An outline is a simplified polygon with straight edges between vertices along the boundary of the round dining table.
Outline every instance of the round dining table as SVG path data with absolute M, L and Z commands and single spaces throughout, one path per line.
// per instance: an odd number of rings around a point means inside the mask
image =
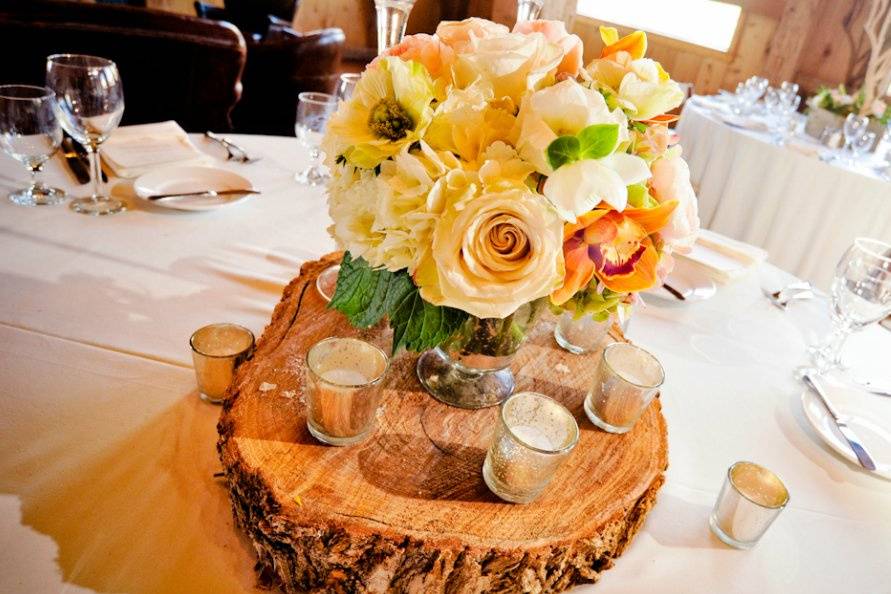
M 826 162 L 819 157 L 828 150 L 801 133 L 784 146 L 776 145 L 761 121 L 733 116 L 715 99 L 695 97 L 686 103 L 676 128 L 699 200 L 702 224 L 707 228 L 767 250 L 773 263 L 825 290 L 829 288 L 837 261 L 856 237 L 867 236 L 891 242 L 891 180 L 885 179 L 875 167 L 881 159 L 872 159 L 869 163 L 848 165 L 840 161 Z M 889 147 L 880 145 L 881 152 Z
M 0 419 L 0 592 L 41 593 L 219 594 L 260 591 L 254 571 L 255 553 L 234 523 L 216 449 L 219 407 L 202 402 L 197 393 L 188 343 L 191 332 L 207 323 L 225 321 L 243 324 L 260 336 L 286 283 L 297 274 L 301 263 L 334 250 L 323 189 L 297 185 L 293 174 L 310 160 L 294 138 L 235 135 L 233 139 L 262 160 L 249 164 L 226 162 L 218 147 L 195 135 L 192 141 L 216 160 L 215 165 L 245 175 L 261 193 L 243 202 L 208 212 L 178 212 L 135 199 L 131 180 L 110 179 L 109 190 L 128 204 L 128 211 L 109 217 L 81 216 L 64 207 L 18 208 L 4 194 L 26 182 L 25 170 L 6 157 L 0 157 Z M 782 285 L 793 277 L 768 263 L 720 288 L 711 299 L 681 303 L 645 299 L 630 321 L 628 337 L 659 357 L 667 373 L 660 397 L 668 428 L 669 460 L 665 484 L 641 531 L 599 583 L 576 587 L 578 593 L 684 592 L 689 593 L 887 592 L 891 551 L 891 481 L 866 472 L 825 444 L 802 412 L 803 387 L 792 371 L 806 360 L 806 346 L 828 328 L 827 303 L 822 299 L 803 301 L 781 311 L 764 297 L 761 287 Z M 759 543 L 749 551 L 730 549 L 710 533 L 708 517 L 729 466 L 738 459 L 757 462 L 776 472 L 790 489 L 791 501 Z M 891 332 L 876 325 L 853 337 L 845 352 L 848 361 L 891 386 Z M 45 178 L 75 196 L 87 194 L 87 186 L 78 186 L 58 157 L 47 164 Z M 839 409 L 889 411 L 891 398 L 848 392 Z M 816 236 L 769 245 L 774 262 L 789 262 L 784 251 Z M 745 212 L 761 217 L 762 196 L 752 196 Z M 733 170 L 725 184 L 744 184 L 744 173 Z M 831 219 L 834 213 L 808 211 L 801 216 Z M 704 197 L 704 218 L 715 218 Z

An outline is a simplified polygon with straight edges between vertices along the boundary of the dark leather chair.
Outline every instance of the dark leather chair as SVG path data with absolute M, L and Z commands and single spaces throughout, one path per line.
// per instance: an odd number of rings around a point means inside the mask
M 4 56 L 0 74 L 0 82 L 44 84 L 46 55 L 57 53 L 81 53 L 102 56 L 115 61 L 121 74 L 125 96 L 124 125 L 174 119 L 188 131 L 231 130 L 231 110 L 241 95 L 241 76 L 247 53 L 245 41 L 238 29 L 229 23 L 126 6 L 43 0 L 3 0 L 0 4 L 0 55 Z
M 332 28 L 301 34 L 285 26 L 272 24 L 262 39 L 248 41 L 248 56 L 243 79 L 244 90 L 242 98 L 233 111 L 233 122 L 237 132 L 279 135 L 294 135 L 297 99 L 298 94 L 304 91 L 333 92 L 338 78 L 345 37 L 342 29 Z

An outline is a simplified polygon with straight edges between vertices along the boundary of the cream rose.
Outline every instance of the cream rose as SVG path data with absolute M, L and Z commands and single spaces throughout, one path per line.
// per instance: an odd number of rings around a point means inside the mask
M 618 104 L 629 112 L 629 116 L 634 120 L 646 120 L 665 113 L 681 104 L 685 95 L 676 82 L 672 81 L 658 62 L 645 58 L 633 60 L 627 52 L 618 52 L 609 58 L 594 60 L 586 69 L 589 75 L 600 84 L 609 88 L 616 93 Z
M 505 318 L 525 303 L 547 295 L 562 283 L 564 274 L 562 246 L 562 222 L 545 200 L 520 186 L 502 191 L 480 195 L 449 205 L 437 223 L 430 252 L 416 272 L 414 277 L 423 298 L 432 304 L 454 307 L 481 318 Z
M 453 69 L 455 84 L 461 88 L 465 88 L 480 79 L 490 84 L 493 90 L 495 99 L 508 97 L 518 105 L 526 91 L 536 89 L 553 81 L 557 68 L 563 57 L 562 48 L 549 42 L 541 32 L 525 35 L 512 33 L 499 37 L 481 39 L 471 36 L 470 47 L 466 53 L 459 53 Z
M 554 20 L 533 20 L 519 22 L 514 26 L 513 33 L 529 34 L 536 32 L 542 33 L 549 42 L 557 44 L 563 52 L 563 58 L 557 68 L 557 74 L 562 73 L 574 78 L 579 72 L 582 66 L 583 54 L 583 43 L 578 36 L 567 32 L 565 25 L 562 21 Z
M 651 181 L 651 192 L 660 203 L 670 200 L 677 200 L 678 204 L 668 225 L 660 231 L 662 238 L 673 251 L 679 253 L 689 252 L 696 240 L 700 226 L 700 220 L 698 214 L 698 202 L 690 181 L 690 172 L 687 164 L 681 156 L 681 151 L 678 147 L 668 152 L 666 156 L 655 161 L 652 166 L 653 177 Z
M 459 21 L 443 21 L 438 25 L 435 33 L 438 38 L 457 53 L 463 53 L 471 50 L 471 39 L 486 39 L 504 36 L 508 34 L 509 30 L 506 26 L 494 23 L 488 20 L 474 17 Z

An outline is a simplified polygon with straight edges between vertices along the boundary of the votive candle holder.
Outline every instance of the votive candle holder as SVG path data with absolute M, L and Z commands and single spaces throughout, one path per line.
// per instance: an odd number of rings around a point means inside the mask
M 354 338 L 331 337 L 315 343 L 306 354 L 307 376 L 305 399 L 308 431 L 318 440 L 329 445 L 341 446 L 350 445 L 361 441 L 374 431 L 377 410 L 381 399 L 381 384 L 389 365 L 389 359 L 381 349 L 367 342 Z
M 709 519 L 710 528 L 715 535 L 726 544 L 734 548 L 749 549 L 755 545 L 789 502 L 789 491 L 777 475 L 763 466 L 747 461 L 738 461 L 730 467 Z
M 238 366 L 252 355 L 255 342 L 254 336 L 251 331 L 240 325 L 228 323 L 217 323 L 202 327 L 193 333 L 189 339 L 200 397 L 208 403 L 217 404 L 224 402 L 226 393 Z
M 664 381 L 664 371 L 658 360 L 651 354 L 639 347 L 626 342 L 617 342 L 609 345 L 603 350 L 594 382 L 584 401 L 584 411 L 593 424 L 605 431 L 619 434 L 629 432 L 655 396 Z
M 573 416 L 563 405 L 544 395 L 533 392 L 519 392 L 508 398 L 501 406 L 495 434 L 484 461 L 482 473 L 485 483 L 493 493 L 503 500 L 516 503 L 528 503 L 537 498 L 545 489 L 561 464 L 569 455 L 577 443 L 579 436 L 578 426 Z

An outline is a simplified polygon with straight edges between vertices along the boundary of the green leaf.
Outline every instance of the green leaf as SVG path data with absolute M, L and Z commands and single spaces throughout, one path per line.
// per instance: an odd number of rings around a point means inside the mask
M 579 160 L 580 156 L 580 143 L 578 138 L 574 136 L 560 136 L 551 142 L 547 149 L 547 155 L 550 166 L 555 170 L 565 164 Z
M 434 347 L 450 336 L 469 315 L 460 310 L 432 305 L 424 301 L 408 273 L 403 270 L 395 273 L 382 269 L 374 269 L 362 258 L 354 259 L 348 251 L 343 258 L 335 293 L 328 307 L 343 312 L 354 327 L 366 328 L 376 324 L 386 315 L 394 332 L 392 349 L 394 353 L 401 347 L 418 352 Z
M 646 185 L 642 184 L 635 184 L 627 187 L 628 197 L 628 205 L 633 208 L 653 208 L 658 206 L 658 201 L 650 195 Z
M 577 134 L 580 147 L 580 159 L 598 159 L 606 156 L 612 153 L 615 149 L 618 142 L 619 128 L 618 124 L 597 124 L 586 127 Z

